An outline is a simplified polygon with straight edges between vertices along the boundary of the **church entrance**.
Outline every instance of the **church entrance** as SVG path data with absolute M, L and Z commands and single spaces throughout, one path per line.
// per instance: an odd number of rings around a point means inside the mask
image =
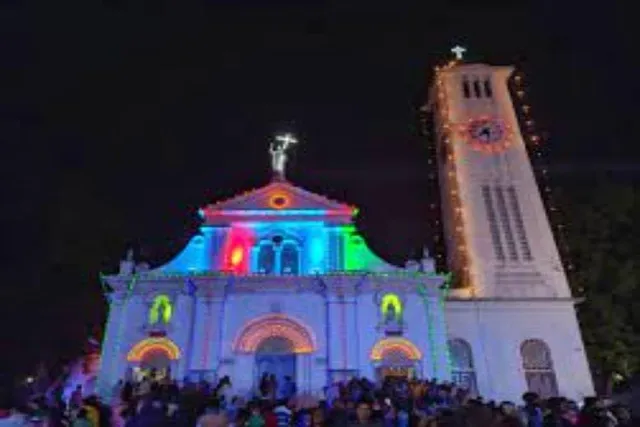
M 147 379 L 155 381 L 160 381 L 164 379 L 171 378 L 171 360 L 166 352 L 159 350 L 155 351 L 151 351 L 146 353 L 138 365 L 133 368 L 133 380 L 137 382 Z
M 270 377 L 272 374 L 275 378 L 276 382 L 274 391 L 277 392 L 279 386 L 283 384 L 288 376 L 291 381 L 295 381 L 296 373 L 296 355 L 293 350 L 294 348 L 293 344 L 289 339 L 282 337 L 269 337 L 260 343 L 255 354 L 255 371 L 256 379 L 255 383 L 259 389 L 265 376 Z
M 419 377 L 421 372 L 420 363 L 422 356 L 418 348 L 407 339 L 400 337 L 388 337 L 377 342 L 374 346 L 371 352 L 371 358 L 374 363 L 376 375 L 376 379 L 380 382 L 387 380 L 398 379 L 411 379 Z

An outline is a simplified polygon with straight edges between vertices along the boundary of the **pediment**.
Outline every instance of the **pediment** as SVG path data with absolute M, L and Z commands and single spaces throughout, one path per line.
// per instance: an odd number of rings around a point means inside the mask
M 202 215 L 208 223 L 217 218 L 223 217 L 260 216 L 340 216 L 351 218 L 358 210 L 354 207 L 311 192 L 285 181 L 274 181 L 267 185 L 244 193 L 229 199 L 218 202 L 207 206 L 200 211 Z

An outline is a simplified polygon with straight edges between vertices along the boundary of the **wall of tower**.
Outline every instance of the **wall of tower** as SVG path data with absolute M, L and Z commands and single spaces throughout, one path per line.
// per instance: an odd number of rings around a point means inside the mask
M 459 259 L 465 257 L 458 252 L 464 252 L 474 295 L 485 297 L 570 297 L 570 292 L 525 145 L 521 136 L 507 84 L 512 69 L 508 67 L 494 67 L 478 64 L 456 66 L 439 72 L 440 89 L 439 126 L 440 137 L 446 150 L 440 157 L 440 171 L 444 188 L 443 197 L 449 198 L 450 209 L 445 218 L 449 240 L 457 240 L 457 245 L 451 245 L 451 266 L 459 270 Z M 466 130 L 473 121 L 481 118 L 493 118 L 502 122 L 508 135 L 508 146 L 493 152 L 482 151 L 472 144 Z M 482 96 L 474 97 L 474 82 L 480 82 Z M 461 210 L 461 224 L 454 223 L 456 208 Z M 457 191 L 457 203 L 452 203 L 451 191 Z M 485 84 L 490 87 L 490 97 L 485 92 Z M 463 237 L 463 244 L 458 237 L 460 233 Z

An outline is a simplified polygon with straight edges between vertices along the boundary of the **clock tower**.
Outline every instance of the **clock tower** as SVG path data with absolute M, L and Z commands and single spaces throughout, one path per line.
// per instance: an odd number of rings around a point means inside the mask
M 444 229 L 448 266 L 458 280 L 459 293 L 463 296 L 482 298 L 567 298 L 571 296 L 567 281 L 516 115 L 508 84 L 513 72 L 513 67 L 498 66 L 454 61 L 447 66 L 436 69 L 436 76 L 430 97 L 430 104 L 434 119 L 442 201 Z

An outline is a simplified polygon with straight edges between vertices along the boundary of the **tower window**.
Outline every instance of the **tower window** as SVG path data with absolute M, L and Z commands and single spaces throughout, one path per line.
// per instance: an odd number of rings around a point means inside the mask
M 489 186 L 482 186 L 482 195 L 484 202 L 488 220 L 494 254 L 497 260 L 501 261 L 505 261 L 505 256 L 498 225 L 497 219 Z
M 513 213 L 516 231 L 520 245 L 520 249 L 523 257 L 526 261 L 530 261 L 533 259 L 531 249 L 527 238 L 526 231 L 516 191 L 512 185 L 507 188 L 507 194 L 510 202 L 510 206 Z
M 451 373 L 453 382 L 457 385 L 464 388 L 473 393 L 477 392 L 476 378 L 473 361 L 472 349 L 467 341 L 460 339 L 452 339 L 447 342 L 450 355 L 451 365 L 452 369 Z
M 530 339 L 523 342 L 521 346 L 521 352 L 522 364 L 528 388 L 529 391 L 537 393 L 541 397 L 546 398 L 558 395 L 557 383 L 552 361 L 550 349 L 544 341 L 537 339 Z
M 482 94 L 480 82 L 478 79 L 475 79 L 473 84 L 475 97 L 478 98 L 482 98 Z
M 488 98 L 492 98 L 493 94 L 492 86 L 491 84 L 491 80 L 488 78 L 484 80 L 484 88 L 485 96 Z
M 496 187 L 495 189 L 497 200 L 498 211 L 507 246 L 510 260 L 518 261 L 518 254 L 516 245 L 510 220 L 510 217 L 502 187 Z
M 463 94 L 466 99 L 470 98 L 471 94 L 470 88 L 470 84 L 467 78 L 465 77 L 463 80 L 463 85 L 462 83 L 463 90 Z

